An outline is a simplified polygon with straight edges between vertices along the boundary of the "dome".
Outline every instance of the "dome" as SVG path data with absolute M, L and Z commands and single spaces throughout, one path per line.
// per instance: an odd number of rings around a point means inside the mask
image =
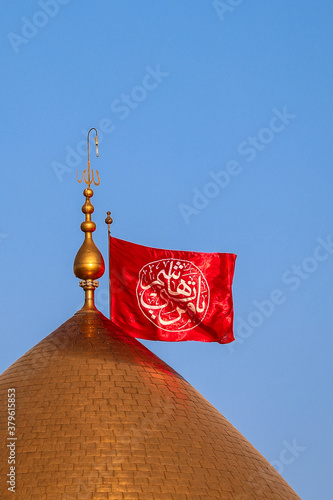
M 8 471 L 7 396 L 9 388 L 16 388 L 16 498 L 20 500 L 123 499 L 159 500 L 256 499 L 295 500 L 299 498 L 278 473 L 242 435 L 183 378 L 139 342 L 122 331 L 98 311 L 83 308 L 19 359 L 0 376 L 1 403 L 0 407 L 1 437 L 0 462 L 2 498 L 13 498 L 3 483 Z

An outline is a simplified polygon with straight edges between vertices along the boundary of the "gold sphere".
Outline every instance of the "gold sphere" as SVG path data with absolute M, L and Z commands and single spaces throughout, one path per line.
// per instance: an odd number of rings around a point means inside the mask
M 94 193 L 92 189 L 90 188 L 85 188 L 83 192 L 83 195 L 89 198 L 91 198 L 92 197 Z
M 95 231 L 96 227 L 96 225 L 93 221 L 89 221 L 87 220 L 82 222 L 80 227 L 83 232 L 91 232 Z

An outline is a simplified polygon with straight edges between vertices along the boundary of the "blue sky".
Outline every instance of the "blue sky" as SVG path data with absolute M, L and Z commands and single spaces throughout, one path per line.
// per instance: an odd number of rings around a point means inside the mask
M 333 444 L 331 425 L 332 291 L 333 250 L 332 211 L 332 2 L 308 0 L 269 2 L 262 0 L 189 1 L 55 1 L 19 1 L 2 6 L 0 51 L 3 70 L 0 83 L 3 205 L 0 230 L 2 324 L 0 366 L 3 370 L 74 313 L 82 304 L 83 294 L 72 272 L 72 263 L 82 240 L 82 186 L 77 183 L 75 171 L 85 168 L 85 133 L 92 126 L 99 128 L 100 158 L 92 158 L 92 167 L 99 170 L 101 181 L 93 199 L 96 243 L 107 259 L 106 211 L 111 209 L 114 222 L 111 232 L 119 238 L 154 247 L 207 252 L 230 252 L 238 254 L 234 283 L 236 341 L 232 344 L 144 343 L 179 372 L 213 404 L 272 463 L 304 500 L 332 499 L 333 489 L 330 463 Z M 107 276 L 102 277 L 96 296 L 97 307 L 107 315 Z

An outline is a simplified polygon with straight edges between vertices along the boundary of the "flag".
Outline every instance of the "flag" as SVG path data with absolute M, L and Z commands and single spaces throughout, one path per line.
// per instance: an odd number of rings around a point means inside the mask
M 151 340 L 172 341 L 180 341 L 191 340 L 209 342 L 229 343 L 234 340 L 233 329 L 233 312 L 232 285 L 236 255 L 228 253 L 206 253 L 166 250 L 147 247 L 122 240 L 110 236 L 110 274 L 111 320 L 134 337 Z

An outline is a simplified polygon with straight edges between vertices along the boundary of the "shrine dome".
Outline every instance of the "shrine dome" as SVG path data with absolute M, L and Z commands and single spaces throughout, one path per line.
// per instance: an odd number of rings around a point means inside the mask
M 0 475 L 3 479 L 8 472 L 7 457 L 7 388 L 16 388 L 16 435 L 17 439 L 16 478 L 16 496 L 19 500 L 122 499 L 158 500 L 167 499 L 236 499 L 295 500 L 299 498 L 267 460 L 202 396 L 181 376 L 135 339 L 121 330 L 98 311 L 83 308 L 19 359 L 0 376 L 0 426 L 1 430 Z M 11 498 L 12 493 L 8 491 L 0 498 Z

